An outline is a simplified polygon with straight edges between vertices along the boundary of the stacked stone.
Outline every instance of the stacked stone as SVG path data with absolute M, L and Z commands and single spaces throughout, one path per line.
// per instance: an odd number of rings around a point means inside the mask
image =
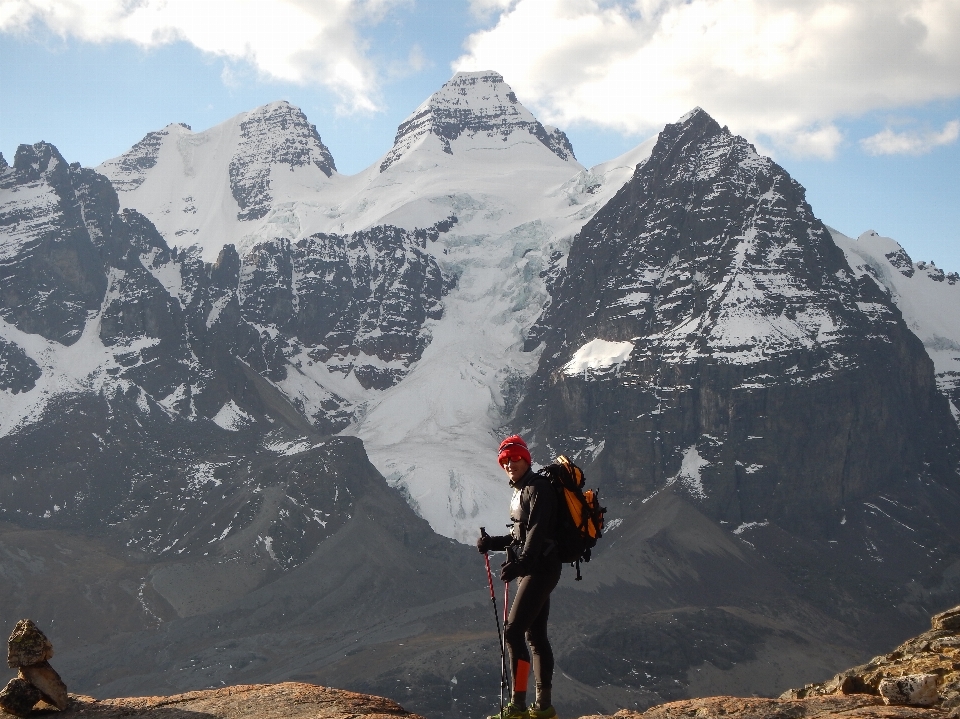
M 17 678 L 12 679 L 0 693 L 0 709 L 19 717 L 27 717 L 35 705 L 41 700 L 61 710 L 66 709 L 68 704 L 67 687 L 48 661 L 54 654 L 52 644 L 30 619 L 25 619 L 18 622 L 8 640 L 8 667 L 19 669 Z

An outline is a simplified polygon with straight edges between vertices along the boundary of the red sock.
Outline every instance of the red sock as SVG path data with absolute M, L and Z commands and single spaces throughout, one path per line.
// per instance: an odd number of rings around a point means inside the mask
M 515 693 L 526 693 L 527 689 L 530 666 L 530 662 L 523 660 L 518 660 L 516 669 L 514 673 L 514 685 L 513 689 Z

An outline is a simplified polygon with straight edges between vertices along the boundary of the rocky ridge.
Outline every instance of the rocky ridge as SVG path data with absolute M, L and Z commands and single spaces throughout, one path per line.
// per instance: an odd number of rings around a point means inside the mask
M 642 713 L 623 709 L 612 716 L 624 719 L 679 719 L 689 717 L 730 717 L 734 719 L 779 719 L 787 717 L 864 717 L 914 719 L 960 717 L 960 606 L 932 617 L 931 630 L 907 641 L 891 653 L 877 657 L 867 664 L 839 673 L 829 681 L 786 691 L 779 699 L 747 698 L 723 696 L 692 699 L 655 706 Z M 934 690 L 920 701 L 911 704 L 908 697 L 892 697 L 884 691 L 884 683 L 895 683 L 910 675 L 929 677 Z
M 960 716 L 960 607 L 955 607 L 932 617 L 930 630 L 908 640 L 891 652 L 874 658 L 869 662 L 837 674 L 829 681 L 789 690 L 780 698 L 795 699 L 833 695 L 883 695 L 884 683 L 903 677 L 921 675 L 932 676 L 935 691 L 927 703 L 952 712 L 951 716 Z
M 112 182 L 118 191 L 129 191 L 134 190 L 140 186 L 146 178 L 145 172 L 156 166 L 163 139 L 168 136 L 173 127 L 191 132 L 191 127 L 184 123 L 176 123 L 161 130 L 149 132 L 126 153 L 113 164 L 115 169 L 112 175 Z
M 296 566 L 349 515 L 352 477 L 366 460 L 358 441 L 321 439 L 352 421 L 352 406 L 328 385 L 346 385 L 346 391 L 391 386 L 416 362 L 430 338 L 426 325 L 442 314 L 441 298 L 453 284 L 424 249 L 429 236 L 383 226 L 350 236 L 316 235 L 292 244 L 284 240 L 256 248 L 243 259 L 228 245 L 212 266 L 193 253 L 171 249 L 147 218 L 132 210 L 119 211 L 117 196 L 103 175 L 67 163 L 51 144 L 20 147 L 14 165 L 0 172 L 4 283 L 0 296 L 0 443 L 5 462 L 0 470 L 0 520 L 107 533 L 148 554 L 201 555 L 230 543 L 260 569 Z M 297 463 L 311 453 L 310 476 L 337 477 L 328 485 L 309 483 L 296 490 Z M 279 497 L 277 482 L 291 482 Z M 334 459 L 343 450 L 350 459 Z
M 334 160 L 329 150 L 322 142 L 315 126 L 309 123 L 301 110 L 284 101 L 264 106 L 248 114 L 240 124 L 240 141 L 228 167 L 232 194 L 240 209 L 237 220 L 258 220 L 267 214 L 273 201 L 270 191 L 272 174 L 285 169 L 290 170 L 312 164 L 329 178 L 336 170 Z
M 171 249 L 149 220 L 132 209 L 120 212 L 117 197 L 103 175 L 67 164 L 52 145 L 21 146 L 14 166 L 3 171 L 4 277 L 0 313 L 7 324 L 0 346 L 0 385 L 21 396 L 4 424 L 6 433 L 27 413 L 39 411 L 48 394 L 36 389 L 38 382 L 48 388 L 64 370 L 57 358 L 84 336 L 85 371 L 74 383 L 140 388 L 145 399 L 183 416 L 213 418 L 231 401 L 250 417 L 266 415 L 264 403 L 229 390 L 248 383 L 248 369 L 275 383 L 286 384 L 287 400 L 303 416 L 298 425 L 323 432 L 341 428 L 350 420 L 345 400 L 330 388 L 352 373 L 355 388 L 392 386 L 418 359 L 429 339 L 426 323 L 442 315 L 441 299 L 454 283 L 424 249 L 427 235 L 382 226 L 348 236 L 315 234 L 293 244 L 282 239 L 258 245 L 242 259 L 229 244 L 211 266 L 194 253 Z M 47 343 L 27 338 L 39 334 Z M 310 371 L 318 362 L 323 372 Z
M 946 272 L 931 262 L 913 261 L 903 248 L 893 239 L 881 236 L 874 231 L 867 231 L 854 240 L 835 230 L 830 230 L 834 240 L 844 252 L 851 268 L 859 275 L 869 277 L 896 304 L 909 328 L 920 338 L 934 365 L 938 387 L 951 402 L 951 410 L 955 418 L 960 421 L 960 324 L 960 315 L 943 309 L 956 307 L 960 301 L 960 275 L 955 272 Z
M 382 160 L 379 167 L 381 173 L 403 157 L 418 142 L 428 136 L 435 137 L 445 154 L 454 154 L 453 144 L 459 137 L 471 138 L 481 135 L 507 143 L 513 133 L 529 133 L 562 160 L 575 160 L 573 148 L 564 132 L 554 127 L 545 127 L 522 105 L 500 74 L 492 72 L 459 72 L 412 113 L 398 128 L 393 147 Z

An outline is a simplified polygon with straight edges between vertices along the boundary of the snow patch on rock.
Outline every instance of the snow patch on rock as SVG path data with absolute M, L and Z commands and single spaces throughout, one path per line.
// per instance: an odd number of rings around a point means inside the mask
M 222 428 L 231 431 L 237 431 L 254 422 L 255 418 L 240 407 L 232 399 L 225 404 L 221 408 L 212 419 L 213 422 Z
M 629 359 L 635 346 L 630 342 L 612 342 L 604 340 L 598 338 L 584 344 L 576 351 L 571 359 L 563 368 L 564 373 L 570 376 L 575 376 L 591 370 L 605 370 L 621 364 Z
M 710 462 L 702 458 L 695 444 L 684 450 L 681 463 L 681 467 L 677 475 L 667 480 L 667 486 L 678 483 L 698 499 L 705 499 L 707 495 L 703 485 L 701 473 L 705 467 L 711 466 Z

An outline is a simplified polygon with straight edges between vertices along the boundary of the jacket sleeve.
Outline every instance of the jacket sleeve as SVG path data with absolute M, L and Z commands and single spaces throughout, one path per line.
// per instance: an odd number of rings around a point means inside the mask
M 536 481 L 530 485 L 530 501 L 528 517 L 528 522 L 524 545 L 518 558 L 521 568 L 526 572 L 533 570 L 540 559 L 553 549 L 557 508 L 557 497 L 552 488 L 544 481 Z
M 505 551 L 514 541 L 512 535 L 505 535 L 501 536 L 489 536 L 490 541 L 489 544 L 490 551 Z

